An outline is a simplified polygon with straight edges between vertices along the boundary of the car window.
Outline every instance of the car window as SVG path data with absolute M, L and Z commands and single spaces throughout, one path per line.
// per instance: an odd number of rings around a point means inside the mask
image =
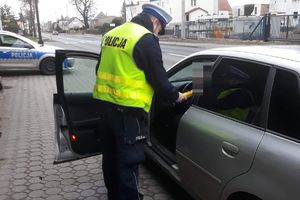
M 268 120 L 268 129 L 293 138 L 300 139 L 300 101 L 299 80 L 297 75 L 285 70 L 277 69 L 271 96 Z
M 88 58 L 70 58 L 74 61 L 73 69 L 69 71 L 65 71 L 63 75 L 64 77 L 64 92 L 67 93 L 91 93 L 93 90 L 96 78 L 95 69 L 98 61 Z
M 267 78 L 269 70 L 268 66 L 246 61 L 227 58 L 223 58 L 211 73 L 210 77 L 203 77 L 210 81 L 204 81 L 204 92 L 202 96 L 200 96 L 196 104 L 201 107 L 233 119 L 253 124 L 257 124 L 257 118 L 262 106 L 262 102 Z
M 11 47 L 22 48 L 26 48 L 30 46 L 32 46 L 26 42 L 24 42 L 24 41 L 12 36 L 5 35 L 1 35 L 1 43 L 0 45 L 6 47 Z
M 181 67 L 178 71 L 169 77 L 169 81 L 172 82 L 177 82 L 189 80 L 192 80 L 193 77 L 195 77 L 195 73 L 202 70 L 204 65 L 212 64 L 217 58 L 216 56 L 211 56 L 207 57 L 201 57 L 203 58 L 196 57 L 189 62 L 185 66 Z

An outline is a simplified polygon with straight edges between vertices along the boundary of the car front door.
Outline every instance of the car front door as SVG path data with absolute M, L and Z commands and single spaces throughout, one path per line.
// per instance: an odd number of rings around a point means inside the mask
M 35 67 L 37 62 L 36 57 L 36 52 L 33 47 L 33 46 L 22 40 L 18 38 L 8 35 L 3 35 L 0 35 L 0 60 L 1 58 L 0 67 L 10 68 L 8 67 L 17 68 L 31 68 Z
M 98 62 L 99 54 L 75 51 L 58 50 L 56 53 L 56 74 L 57 92 L 54 96 L 54 106 L 55 128 L 56 148 L 55 159 L 54 163 L 58 163 L 83 158 L 101 153 L 101 134 L 105 131 L 105 127 L 103 124 L 102 110 L 98 105 L 97 101 L 92 98 L 92 94 L 96 77 L 95 69 Z M 69 71 L 63 71 L 63 61 L 70 58 L 74 59 L 74 69 Z
M 269 70 L 268 66 L 252 62 L 229 58 L 222 58 L 213 69 L 211 77 L 203 79 L 209 79 L 208 84 L 204 83 L 204 93 L 199 98 L 197 102 L 193 104 L 183 116 L 179 124 L 177 137 L 176 156 L 178 162 L 179 172 L 182 183 L 201 199 L 208 199 L 212 200 L 219 199 L 223 188 L 233 178 L 247 172 L 250 168 L 259 144 L 264 134 L 264 130 L 261 128 L 260 115 L 264 100 L 264 92 Z M 223 112 L 221 107 L 223 106 L 220 100 L 222 95 L 215 95 L 225 90 L 235 91 L 236 88 L 249 90 L 251 101 L 244 100 L 245 96 L 232 95 L 229 103 L 250 102 L 247 117 L 243 120 L 229 112 Z M 246 82 L 232 81 L 231 84 L 226 84 L 231 80 L 227 77 L 221 77 L 233 73 L 242 74 Z M 224 107 L 230 108 L 228 101 Z M 238 108 L 241 105 L 231 105 Z M 238 98 L 237 102 L 234 98 Z

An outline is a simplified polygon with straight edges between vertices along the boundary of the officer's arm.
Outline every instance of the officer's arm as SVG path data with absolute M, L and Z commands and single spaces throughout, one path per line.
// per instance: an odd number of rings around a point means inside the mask
M 153 88 L 156 94 L 159 97 L 165 100 L 165 101 L 174 102 L 177 100 L 179 95 L 177 90 L 174 87 L 168 80 L 167 74 L 165 69 L 163 65 L 162 56 L 161 50 L 157 39 L 151 34 L 147 34 L 142 37 L 136 45 L 133 54 L 134 59 L 137 65 L 140 69 L 144 71 L 146 78 L 148 82 Z

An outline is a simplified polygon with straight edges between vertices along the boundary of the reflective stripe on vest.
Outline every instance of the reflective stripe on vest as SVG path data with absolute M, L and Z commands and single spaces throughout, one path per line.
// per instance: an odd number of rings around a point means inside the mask
M 152 87 L 147 83 L 144 72 L 136 66 L 133 56 L 133 50 L 136 44 L 144 34 L 152 33 L 142 26 L 131 22 L 126 23 L 113 29 L 103 36 L 100 65 L 97 72 L 96 84 L 94 88 L 93 97 L 99 99 L 123 106 L 134 107 L 138 107 L 143 109 L 148 113 L 152 104 L 153 91 Z

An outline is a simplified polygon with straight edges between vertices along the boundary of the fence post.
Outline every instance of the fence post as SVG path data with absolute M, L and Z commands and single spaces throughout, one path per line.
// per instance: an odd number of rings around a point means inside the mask
M 286 32 L 286 41 L 288 39 L 288 35 L 289 25 L 289 15 L 287 15 L 287 19 L 286 23 L 287 21 Z
M 270 19 L 271 15 L 270 17 L 270 12 L 269 14 L 265 14 L 263 24 L 263 41 L 265 42 L 269 41 L 270 33 L 270 25 L 271 27 Z

